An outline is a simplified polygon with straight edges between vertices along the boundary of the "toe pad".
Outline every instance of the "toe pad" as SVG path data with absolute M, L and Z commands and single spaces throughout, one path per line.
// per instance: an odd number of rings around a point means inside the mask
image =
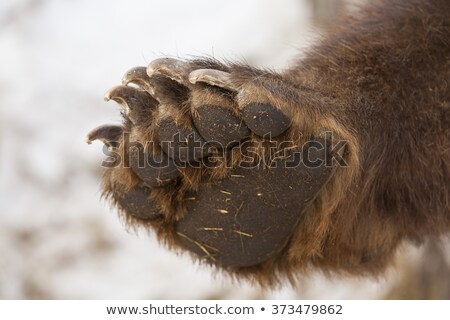
M 280 135 L 284 132 L 290 127 L 291 123 L 290 118 L 276 108 L 269 104 L 254 103 L 246 106 L 242 109 L 243 117 L 245 122 L 252 132 L 260 136 L 271 135 L 271 137 L 276 137 Z

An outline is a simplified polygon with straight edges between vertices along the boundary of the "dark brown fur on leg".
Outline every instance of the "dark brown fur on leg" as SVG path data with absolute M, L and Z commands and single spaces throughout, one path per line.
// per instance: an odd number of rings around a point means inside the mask
M 323 237 L 319 249 L 312 260 L 315 266 L 352 273 L 382 272 L 400 242 L 407 240 L 422 240 L 426 235 L 447 233 L 450 228 L 449 194 L 450 138 L 450 3 L 444 0 L 438 1 L 382 1 L 377 5 L 366 8 L 363 16 L 352 21 L 326 37 L 309 55 L 287 74 L 290 80 L 318 92 L 318 96 L 333 97 L 338 103 L 329 104 L 328 113 L 348 131 L 353 133 L 356 140 L 358 165 L 341 170 L 352 170 L 354 179 L 342 188 L 326 188 L 324 195 L 332 201 L 340 199 L 331 213 L 327 226 L 322 226 Z M 297 232 L 289 251 L 295 264 L 305 242 L 305 230 Z M 326 205 L 316 211 L 312 209 L 308 214 L 313 221 L 331 206 Z M 309 221 L 300 224 L 300 228 L 315 224 Z M 323 198 L 318 197 L 319 206 Z

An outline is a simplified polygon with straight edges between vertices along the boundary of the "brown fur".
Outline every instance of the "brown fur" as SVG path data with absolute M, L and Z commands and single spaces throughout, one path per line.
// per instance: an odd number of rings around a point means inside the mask
M 327 36 L 306 58 L 286 74 L 290 80 L 315 91 L 319 103 L 327 96 L 335 101 L 322 108 L 318 118 L 329 117 L 335 121 L 328 127 L 334 131 L 346 131 L 352 134 L 350 155 L 355 153 L 349 167 L 340 171 L 351 170 L 344 179 L 339 173 L 333 178 L 341 181 L 334 186 L 328 185 L 317 199 L 316 209 L 308 212 L 309 221 L 300 224 L 301 231 L 296 234 L 289 252 L 294 264 L 305 260 L 309 257 L 316 266 L 353 273 L 382 271 L 401 241 L 423 239 L 425 235 L 447 233 L 450 227 L 449 196 L 449 175 L 450 157 L 449 153 L 450 105 L 449 83 L 450 75 L 450 2 L 443 1 L 385 1 L 365 9 L 364 17 L 353 20 Z M 319 227 L 308 236 L 318 239 L 315 247 L 303 249 L 308 241 L 307 232 L 314 223 Z
M 301 60 L 289 70 L 281 74 L 253 69 L 247 66 L 232 64 L 228 67 L 211 60 L 199 60 L 196 66 L 206 66 L 231 72 L 233 84 L 244 91 L 236 97 L 240 106 L 256 102 L 268 102 L 292 116 L 293 124 L 286 136 L 300 145 L 312 137 L 317 137 L 328 131 L 348 142 L 345 157 L 348 166 L 335 168 L 332 177 L 310 204 L 289 243 L 282 252 L 261 265 L 228 270 L 235 274 L 247 276 L 269 285 L 275 283 L 281 274 L 293 280 L 296 273 L 313 268 L 350 274 L 379 275 L 390 262 L 398 245 L 405 241 L 420 241 L 429 235 L 441 235 L 450 231 L 449 190 L 450 142 L 450 2 L 446 0 L 419 1 L 385 0 L 366 7 L 355 17 L 349 18 L 331 31 Z M 160 206 L 166 217 L 164 221 L 138 222 L 156 229 L 161 239 L 171 247 L 177 247 L 178 242 L 171 223 L 186 214 L 185 198 L 194 192 L 203 181 L 224 177 L 226 168 L 193 170 L 183 169 L 183 182 L 175 188 L 154 188 L 151 195 Z M 130 169 L 114 169 L 106 172 L 105 193 L 111 192 L 114 183 L 120 183 L 130 187 L 138 182 Z M 191 95 L 205 104 L 217 102 L 216 95 L 205 92 Z M 153 123 L 143 136 L 137 136 L 138 140 L 146 141 L 152 138 Z M 228 103 L 234 112 L 239 113 L 232 101 Z M 126 123 L 126 131 L 134 131 Z M 222 96 L 222 104 L 229 99 Z

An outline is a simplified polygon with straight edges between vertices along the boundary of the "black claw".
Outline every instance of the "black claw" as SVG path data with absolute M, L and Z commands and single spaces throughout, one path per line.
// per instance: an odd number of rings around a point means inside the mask
M 193 129 L 189 129 L 181 125 L 177 126 L 175 122 L 171 119 L 165 119 L 158 124 L 158 128 L 156 134 L 162 149 L 168 156 L 178 162 L 185 163 L 194 160 L 200 159 L 207 156 L 206 152 L 203 148 L 205 142 L 198 132 Z
M 219 70 L 213 69 L 198 69 L 190 73 L 189 77 L 189 81 L 193 84 L 200 82 L 219 87 L 229 91 L 237 91 L 237 87 L 234 87 L 230 79 L 230 73 Z
M 112 142 L 116 142 L 119 141 L 123 134 L 123 129 L 121 126 L 113 125 L 102 125 L 93 129 L 87 134 L 86 138 L 86 142 L 91 145 L 92 141 L 98 140 L 102 141 L 105 145 L 110 146 Z
M 171 79 L 189 88 L 190 84 L 188 77 L 190 72 L 192 68 L 189 62 L 171 58 L 160 58 L 152 61 L 147 67 L 147 74 L 151 77 L 155 75 L 162 75 Z
M 128 152 L 129 159 L 131 168 L 145 184 L 150 187 L 159 187 L 164 186 L 172 182 L 181 175 L 180 174 L 173 160 L 168 157 L 163 153 L 156 154 L 151 151 L 137 148 L 131 148 Z
M 224 150 L 231 142 L 236 142 L 241 140 L 250 135 L 250 131 L 246 124 L 228 109 L 220 106 L 205 105 L 197 108 L 193 117 L 194 124 L 200 134 L 205 140 L 210 142 L 213 141 L 219 143 Z
M 291 119 L 282 112 L 269 104 L 262 104 L 256 103 L 245 106 L 242 110 L 243 119 L 252 132 L 262 137 L 269 135 L 272 137 L 276 137 L 280 135 L 286 131 L 291 125 Z
M 121 85 L 123 86 L 117 86 L 109 90 L 105 95 L 105 100 L 109 101 L 110 99 L 124 105 L 132 110 L 146 108 L 153 108 L 157 105 L 157 101 L 145 91 L 135 88 Z
M 114 187 L 113 193 L 113 197 L 122 210 L 136 218 L 147 220 L 153 220 L 163 216 L 162 215 L 155 202 L 149 197 L 151 189 L 144 186 L 135 186 L 130 190 L 126 190 L 123 186 L 119 185 Z
M 260 167 L 251 169 L 237 168 L 232 170 L 229 178 L 206 185 L 202 185 L 193 200 L 188 202 L 188 208 L 189 214 L 176 223 L 176 230 L 180 236 L 179 240 L 190 250 L 213 263 L 226 267 L 244 267 L 256 265 L 265 261 L 281 252 L 289 240 L 302 216 L 303 211 L 330 176 L 331 169 L 324 166 L 325 150 L 314 151 L 313 159 L 320 160 L 313 169 L 300 163 L 292 168 L 288 168 L 301 159 L 302 154 L 292 154 L 289 158 L 276 161 L 276 166 L 269 169 Z
M 125 108 L 125 113 L 128 117 L 133 123 L 146 120 L 149 116 L 151 111 L 155 109 L 158 103 L 148 92 L 135 88 L 121 85 L 123 86 L 117 86 L 108 91 L 105 95 L 105 101 L 113 100 L 115 101 Z
M 123 85 L 127 85 L 131 83 L 136 85 L 145 90 L 149 93 L 149 81 L 150 79 L 146 71 L 147 67 L 135 67 L 127 71 L 122 78 L 122 83 Z

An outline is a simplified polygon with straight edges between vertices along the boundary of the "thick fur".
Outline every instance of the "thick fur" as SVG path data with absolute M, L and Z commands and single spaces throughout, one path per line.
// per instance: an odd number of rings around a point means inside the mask
M 328 185 L 318 200 L 320 210 L 312 210 L 307 214 L 314 220 L 321 216 L 321 229 L 310 235 L 321 239 L 316 248 L 318 254 L 312 259 L 317 266 L 357 273 L 366 271 L 379 272 L 386 266 L 399 243 L 404 240 L 422 240 L 426 235 L 448 233 L 450 226 L 449 195 L 450 131 L 450 2 L 443 0 L 430 1 L 383 1 L 373 6 L 367 6 L 361 16 L 352 20 L 331 33 L 301 61 L 285 75 L 288 79 L 316 92 L 318 101 L 323 101 L 323 96 L 335 100 L 320 112 L 332 118 L 336 124 L 352 134 L 356 161 L 348 168 L 354 173 L 346 175 L 351 179 L 331 189 Z M 297 254 L 305 240 L 303 230 L 298 232 L 290 251 L 293 259 L 297 262 Z M 309 223 L 302 223 L 301 227 L 308 228 Z M 337 174 L 334 179 L 343 179 Z

